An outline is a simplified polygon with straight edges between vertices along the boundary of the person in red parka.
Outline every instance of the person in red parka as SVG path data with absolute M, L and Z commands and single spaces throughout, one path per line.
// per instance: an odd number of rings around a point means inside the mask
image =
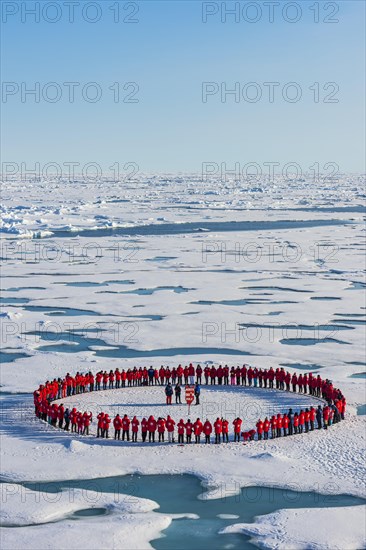
M 344 396 L 342 399 L 342 407 L 341 418 L 343 421 L 345 417 L 346 405 L 346 399 Z
M 297 382 L 298 384 L 298 378 L 295 372 L 292 376 L 291 381 L 292 386 L 293 390 L 293 392 L 296 392 Z
M 298 433 L 299 425 L 299 417 L 297 412 L 295 412 L 293 419 L 293 426 L 294 434 L 296 434 Z
M 308 408 L 306 408 L 304 414 L 305 432 L 306 433 L 310 432 L 309 431 L 310 416 L 310 412 Z
M 284 413 L 282 420 L 282 424 L 284 436 L 287 436 L 288 434 L 289 422 L 289 418 L 286 413 L 285 415 Z
M 229 428 L 229 422 L 225 419 L 221 418 L 222 424 L 222 432 L 223 442 L 229 442 L 228 434 Z
M 205 435 L 205 443 L 208 444 L 210 443 L 210 436 L 212 432 L 212 425 L 209 421 L 207 418 L 203 426 L 203 432 Z
M 109 437 L 109 428 L 111 421 L 111 420 L 108 414 L 105 414 L 103 418 L 103 424 L 102 437 L 110 438 Z
M 277 437 L 281 437 L 282 433 L 281 434 L 282 426 L 282 416 L 279 412 L 277 415 L 276 424 L 277 424 L 276 429 L 276 433 Z
M 83 424 L 84 428 L 82 433 L 84 434 L 82 435 L 89 435 L 89 428 L 92 421 L 92 414 L 91 412 L 87 413 L 86 410 L 83 415 Z
M 58 426 L 61 430 L 63 426 L 64 417 L 64 414 L 65 410 L 63 405 L 62 402 L 58 408 Z
M 139 421 L 136 416 L 134 416 L 131 422 L 132 430 L 132 442 L 137 442 L 137 436 L 139 428 Z
M 271 432 L 272 438 L 273 440 L 276 436 L 277 421 L 276 416 L 273 415 L 271 418 L 270 425 L 271 423 Z
M 75 432 L 76 434 L 77 428 L 77 412 L 75 406 L 70 413 L 71 428 L 71 432 Z
M 80 412 L 77 413 L 77 418 L 78 434 L 82 434 L 84 430 L 84 418 L 82 413 Z
M 257 430 L 257 434 L 258 440 L 260 440 L 262 439 L 263 429 L 264 429 L 263 422 L 259 419 L 256 425 Z
M 286 387 L 286 391 L 290 391 L 291 376 L 289 372 L 287 371 L 285 375 L 284 382 L 285 380 Z
M 148 420 L 149 441 L 150 442 L 155 442 L 155 434 L 157 427 L 157 423 L 153 415 L 151 415 Z
M 242 423 L 242 420 L 238 417 L 233 421 L 234 429 L 234 442 L 238 441 L 239 443 L 240 441 L 240 435 Z
M 180 419 L 179 423 L 177 424 L 178 436 L 178 443 L 183 445 L 184 441 L 185 424 L 183 420 L 183 419 Z
M 160 442 L 164 442 L 164 435 L 166 427 L 166 422 L 164 418 L 159 417 L 157 423 L 158 437 L 158 441 Z
M 193 425 L 189 418 L 186 424 L 185 423 L 186 439 L 186 443 L 191 443 L 191 438 L 193 429 Z
M 313 431 L 314 429 L 314 424 L 316 416 L 316 411 L 314 407 L 311 407 L 310 410 L 310 430 Z
M 248 435 L 249 433 L 249 438 L 252 442 L 253 441 L 256 433 L 256 430 L 254 429 L 250 430 L 249 429 Z
M 174 442 L 174 434 L 175 422 L 168 414 L 166 422 L 166 427 L 168 435 L 168 442 L 170 443 Z
M 266 417 L 263 423 L 263 435 L 265 440 L 268 440 L 269 429 L 270 427 L 270 423 L 267 417 Z
M 127 441 L 129 441 L 130 437 L 129 438 L 130 420 L 126 413 L 122 420 L 122 440 L 124 441 L 126 436 Z
M 193 426 L 193 428 L 195 436 L 195 443 L 200 443 L 200 437 L 203 430 L 203 425 L 199 418 L 198 417 Z
M 326 429 L 328 428 L 329 416 L 329 410 L 330 410 L 328 406 L 327 405 L 323 407 L 323 420 L 324 428 Z
M 51 407 L 50 418 L 51 416 L 51 425 L 54 427 L 56 427 L 56 425 L 58 417 L 58 406 L 57 404 L 53 404 Z
M 215 434 L 215 443 L 218 444 L 221 442 L 222 427 L 222 423 L 220 419 L 221 418 L 217 418 L 214 424 Z
M 119 414 L 117 414 L 113 421 L 114 430 L 114 438 L 116 441 L 117 437 L 119 441 L 120 439 L 122 424 L 122 420 Z
M 301 410 L 299 416 L 299 432 L 300 434 L 303 433 L 305 420 L 305 415 L 303 410 Z
M 97 438 L 102 437 L 103 428 L 103 424 L 104 412 L 100 412 L 97 416 Z
M 148 422 L 145 417 L 144 417 L 141 422 L 141 429 L 142 441 L 145 442 L 146 440 L 148 429 Z

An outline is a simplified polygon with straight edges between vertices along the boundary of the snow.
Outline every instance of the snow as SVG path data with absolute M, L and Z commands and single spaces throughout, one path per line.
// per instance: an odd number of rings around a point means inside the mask
M 315 509 L 283 510 L 256 518 L 256 524 L 234 524 L 223 529 L 220 534 L 235 533 L 243 533 L 251 536 L 251 541 L 255 543 L 259 548 L 275 550 L 358 550 L 365 547 L 366 541 L 364 529 L 366 510 L 366 505 L 356 507 L 347 507 Z
M 222 491 L 239 492 L 240 486 L 263 485 L 329 492 L 331 486 L 336 492 L 365 497 L 365 415 L 357 415 L 357 408 L 365 404 L 365 378 L 351 378 L 365 363 L 364 325 L 353 322 L 365 320 L 364 288 L 365 229 L 363 223 L 364 181 L 359 175 L 343 175 L 339 181 L 276 181 L 240 182 L 202 179 L 195 175 L 140 176 L 133 182 L 94 181 L 7 181 L 2 196 L 1 256 L 2 260 L 1 314 L 3 350 L 27 354 L 13 362 L 1 361 L 1 462 L 3 479 L 11 484 L 26 480 L 95 478 L 128 473 L 193 473 L 201 479 L 211 498 L 220 498 Z M 303 364 L 329 378 L 347 397 L 347 420 L 329 430 L 274 441 L 205 446 L 134 445 L 65 434 L 33 419 L 31 392 L 44 380 L 70 372 L 167 364 L 171 366 L 191 361 L 236 364 L 245 362 L 260 367 Z M 36 511 L 29 498 L 22 502 L 17 494 L 2 504 L 7 523 L 31 523 L 33 527 L 3 528 L 2 548 L 47 547 L 85 548 L 91 524 L 98 548 L 148 548 L 150 543 L 173 519 L 150 509 L 116 508 L 106 493 L 100 496 L 109 514 L 75 521 L 68 518 L 82 502 L 62 502 L 56 513 L 43 501 Z M 283 511 L 255 520 L 255 543 L 263 547 L 300 548 L 362 548 L 366 532 L 359 507 L 344 508 L 343 522 L 339 509 Z M 244 408 L 244 424 L 252 425 L 255 414 L 275 407 L 287 409 L 286 395 L 264 389 L 261 395 L 232 389 L 214 390 L 204 388 L 198 414 L 203 417 L 209 403 L 222 409 L 231 420 L 236 406 Z M 141 415 L 141 409 L 167 414 L 158 388 L 148 392 L 139 388 L 83 396 L 85 407 L 95 411 L 101 405 L 112 414 L 117 408 Z M 205 223 L 229 223 L 233 221 L 271 223 L 272 227 L 245 231 L 205 229 Z M 318 224 L 281 230 L 275 223 L 291 220 Z M 163 233 L 167 223 L 184 231 L 185 223 L 192 223 L 197 232 Z M 142 230 L 149 226 L 159 226 L 162 234 L 148 235 Z M 160 288 L 148 295 L 123 292 Z M 186 407 L 173 408 L 174 416 L 186 415 Z M 310 398 L 290 395 L 300 405 Z M 71 286 L 66 283 L 95 283 L 95 286 Z M 108 236 L 97 233 L 102 229 L 115 228 Z M 340 222 L 333 226 L 319 224 L 322 220 Z M 314 340 L 310 345 L 301 345 L 301 339 Z M 282 341 L 299 337 L 291 346 Z M 184 287 L 188 292 L 173 292 L 175 287 Z M 73 335 L 83 336 L 80 346 Z M 322 526 L 329 526 L 326 539 Z
M 104 508 L 107 514 L 93 517 L 92 524 L 93 547 L 105 549 L 113 548 L 130 549 L 151 549 L 149 541 L 159 537 L 160 532 L 168 527 L 173 518 L 178 516 L 153 513 L 157 506 L 154 502 L 148 500 L 121 494 L 116 495 L 76 489 L 55 494 L 44 492 L 40 493 L 12 484 L 4 484 L 0 486 L 2 502 L 6 507 L 2 507 L 0 518 L 2 523 L 1 545 L 4 550 L 22 547 L 33 549 L 52 549 L 56 547 L 62 549 L 85 549 L 85 523 L 71 518 L 74 512 L 86 509 Z M 43 524 L 47 526 L 47 535 L 45 536 Z M 15 525 L 22 529 L 14 529 Z

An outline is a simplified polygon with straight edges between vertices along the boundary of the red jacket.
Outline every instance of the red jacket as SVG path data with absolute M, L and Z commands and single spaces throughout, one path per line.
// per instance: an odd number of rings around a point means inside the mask
M 155 432 L 157 428 L 157 423 L 154 417 L 150 417 L 148 421 L 148 431 L 151 432 Z
M 109 427 L 111 420 L 108 415 L 105 415 L 103 418 L 103 429 L 108 430 L 109 428 Z
M 147 432 L 148 430 L 148 421 L 144 418 L 143 420 L 142 418 L 141 425 L 141 431 L 143 432 Z
M 242 420 L 238 418 L 233 421 L 234 429 L 234 433 L 240 433 L 241 430 Z
M 188 436 L 192 434 L 193 428 L 193 424 L 191 422 L 187 422 L 185 425 L 186 434 L 188 435 Z
M 139 420 L 135 417 L 134 416 L 131 423 L 132 427 L 132 432 L 136 433 L 138 432 L 139 424 Z
M 128 431 L 130 427 L 130 419 L 125 415 L 122 420 L 122 424 L 123 430 L 124 430 Z
M 103 425 L 104 413 L 99 413 L 97 417 L 98 421 L 98 428 L 103 428 Z
M 122 427 L 122 418 L 120 416 L 116 416 L 113 421 L 113 425 L 115 429 L 116 430 L 120 430 Z
M 262 434 L 264 427 L 263 422 L 260 420 L 259 420 L 256 425 L 258 434 Z
M 174 430 L 175 425 L 175 421 L 169 416 L 168 415 L 166 422 L 166 427 L 168 432 L 173 432 Z
M 166 422 L 165 420 L 161 418 L 157 423 L 158 432 L 160 433 L 164 433 L 165 432 L 165 428 Z
M 212 432 L 212 424 L 208 421 L 206 421 L 203 426 L 203 431 L 206 436 L 209 436 Z
M 217 434 L 221 434 L 222 432 L 222 423 L 220 419 L 217 419 L 214 424 L 215 432 Z
M 185 430 L 185 425 L 183 420 L 180 420 L 177 426 L 178 432 L 179 435 L 183 435 Z
M 194 423 L 193 427 L 195 436 L 196 435 L 201 435 L 201 434 L 203 430 L 203 425 L 201 421 L 199 420 L 198 420 Z
M 92 413 L 90 413 L 84 412 L 83 417 L 83 422 L 85 427 L 89 427 L 92 420 Z
M 228 433 L 229 429 L 229 424 L 227 420 L 223 420 L 222 423 L 222 433 Z

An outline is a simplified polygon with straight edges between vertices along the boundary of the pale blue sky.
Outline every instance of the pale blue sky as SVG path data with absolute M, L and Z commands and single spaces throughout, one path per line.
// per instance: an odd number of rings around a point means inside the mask
M 37 24 L 32 16 L 19 13 L 9 16 L 2 26 L 2 80 L 31 88 L 35 84 L 58 83 L 62 92 L 61 100 L 53 103 L 29 97 L 22 103 L 20 92 L 2 99 L 2 160 L 31 163 L 96 162 L 105 168 L 116 162 L 136 162 L 142 171 L 200 171 L 202 162 L 232 163 L 296 161 L 305 169 L 314 163 L 337 162 L 342 171 L 364 171 L 364 88 L 365 2 L 351 0 L 329 4 L 339 5 L 338 23 L 324 23 L 323 18 L 332 14 L 327 2 L 319 2 L 320 23 L 314 23 L 313 2 L 301 1 L 302 15 L 298 23 L 287 23 L 281 14 L 285 1 L 276 10 L 274 23 L 269 23 L 267 9 L 261 1 L 262 17 L 257 23 L 235 22 L 232 16 L 223 24 L 219 13 L 202 22 L 202 3 L 198 1 L 139 2 L 138 23 L 114 23 L 111 8 L 117 2 L 106 0 L 100 1 L 101 19 L 94 24 L 84 21 L 76 6 L 74 23 L 68 23 L 68 9 L 61 0 L 61 20 L 53 24 L 43 19 Z M 257 82 L 263 93 L 262 99 L 254 104 L 243 99 L 237 104 L 231 95 L 223 103 L 218 93 L 202 103 L 202 82 L 224 83 L 231 89 L 238 81 L 241 87 L 250 82 Z M 116 83 L 136 82 L 139 86 L 138 103 L 115 103 L 109 85 Z M 326 94 L 321 87 L 329 81 L 339 85 L 338 103 L 314 102 L 314 92 L 308 89 L 315 81 L 320 83 L 321 100 Z M 80 88 L 88 82 L 97 82 L 104 94 L 98 103 L 89 103 L 82 98 Z M 295 104 L 283 100 L 281 90 L 287 82 L 297 82 L 302 91 L 302 99 Z M 63 82 L 81 82 L 72 105 L 68 100 L 68 92 Z M 279 82 L 274 102 L 270 103 L 264 82 Z M 122 17 L 132 11 L 127 2 L 120 2 Z M 49 10 L 49 20 L 56 13 Z M 229 9 L 235 2 L 226 2 Z

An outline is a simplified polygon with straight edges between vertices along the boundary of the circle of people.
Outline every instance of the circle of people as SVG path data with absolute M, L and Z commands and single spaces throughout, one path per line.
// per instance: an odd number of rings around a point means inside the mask
M 196 404 L 199 404 L 200 385 L 203 379 L 206 385 L 233 385 L 265 388 L 304 393 L 325 400 L 325 404 L 295 412 L 290 408 L 288 413 L 275 415 L 258 420 L 254 429 L 242 432 L 242 419 L 236 418 L 233 422 L 233 442 L 239 442 L 242 436 L 244 442 L 298 434 L 316 429 L 324 429 L 345 419 L 346 400 L 341 391 L 333 386 L 331 381 L 312 374 L 291 374 L 282 368 L 259 369 L 246 365 L 234 367 L 222 366 L 207 366 L 203 369 L 199 363 L 195 368 L 191 362 L 189 366 L 167 367 L 120 370 L 100 371 L 94 376 L 92 372 L 84 374 L 77 372 L 74 377 L 67 373 L 65 377 L 47 381 L 33 392 L 36 416 L 54 427 L 68 431 L 84 435 L 89 435 L 89 428 L 93 418 L 91 412 L 83 412 L 52 402 L 71 396 L 96 391 L 129 387 L 158 385 L 165 386 L 166 403 L 170 404 L 174 384 L 175 402 L 181 403 L 182 385 L 195 385 Z M 224 418 L 217 418 L 213 423 L 207 418 L 203 423 L 199 417 L 195 422 L 180 420 L 177 424 L 170 415 L 156 419 L 152 415 L 139 421 L 135 415 L 131 420 L 126 413 L 123 417 L 117 414 L 113 421 L 107 413 L 101 412 L 97 416 L 97 438 L 109 438 L 111 423 L 114 429 L 114 440 L 131 441 L 136 443 L 140 428 L 142 442 L 155 442 L 156 432 L 158 442 L 164 442 L 166 432 L 169 444 L 175 442 L 175 430 L 177 430 L 178 444 L 191 443 L 194 434 L 196 444 L 201 442 L 201 436 L 205 437 L 205 443 L 211 443 L 211 434 L 214 433 L 216 443 L 229 442 L 229 421 Z

